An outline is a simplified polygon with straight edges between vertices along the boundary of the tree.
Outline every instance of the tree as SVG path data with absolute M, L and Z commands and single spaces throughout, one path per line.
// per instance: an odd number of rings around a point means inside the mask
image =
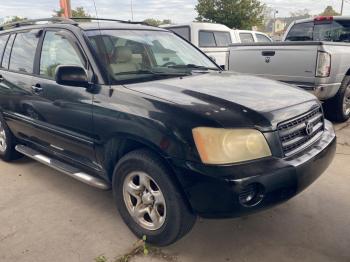
M 262 24 L 264 19 L 264 5 L 258 0 L 198 0 L 198 3 L 195 8 L 198 13 L 197 21 L 208 22 L 214 22 L 223 24 L 231 28 L 250 29 L 254 26 L 258 26 Z
M 333 9 L 333 7 L 331 6 L 327 6 L 324 11 L 320 14 L 318 15 L 323 16 L 338 16 L 341 14 L 337 12 Z
M 24 17 L 14 16 L 12 17 L 2 24 L 4 24 L 4 25 L 17 22 L 28 20 L 28 19 Z
M 160 25 L 167 24 L 171 24 L 172 22 L 172 21 L 168 19 L 164 20 L 159 20 L 151 18 L 147 19 L 146 18 L 143 22 L 146 24 L 147 24 L 151 26 L 155 26 L 158 27 Z
M 76 9 L 72 9 L 72 17 L 87 18 L 91 18 L 91 15 L 82 7 L 77 7 Z M 54 11 L 53 17 L 61 17 L 64 11 L 62 10 L 64 9 L 59 9 L 61 10 L 54 10 L 53 13 Z
M 293 17 L 310 17 L 310 10 L 305 8 L 305 9 L 298 10 L 294 12 L 290 12 L 290 16 Z

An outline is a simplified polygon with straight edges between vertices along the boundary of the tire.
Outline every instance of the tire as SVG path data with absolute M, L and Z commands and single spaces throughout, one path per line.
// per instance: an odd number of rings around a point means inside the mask
M 9 162 L 13 160 L 15 160 L 21 157 L 21 154 L 16 151 L 15 148 L 16 143 L 15 142 L 15 138 L 9 129 L 6 123 L 1 115 L 0 116 L 0 158 L 5 161 Z
M 177 241 L 189 232 L 192 228 L 196 219 L 196 215 L 192 212 L 180 191 L 178 190 L 177 183 L 173 180 L 173 175 L 161 159 L 157 155 L 150 151 L 142 149 L 130 152 L 120 160 L 114 170 L 113 179 L 113 194 L 119 211 L 124 221 L 138 238 L 146 237 L 148 243 L 159 246 L 167 246 Z M 139 217 L 136 217 L 137 212 L 134 210 L 139 210 Z M 127 186 L 132 184 L 132 188 Z
M 326 101 L 325 100 L 324 106 L 326 118 L 333 121 L 338 122 L 343 122 L 347 121 L 350 117 L 350 76 L 346 76 L 344 79 L 338 92 L 334 97 Z

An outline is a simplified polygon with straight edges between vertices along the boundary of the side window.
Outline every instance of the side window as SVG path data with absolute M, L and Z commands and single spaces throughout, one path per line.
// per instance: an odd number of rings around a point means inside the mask
M 13 46 L 11 54 L 9 69 L 11 70 L 23 72 L 28 73 L 33 73 L 33 67 L 36 49 L 38 43 L 38 39 L 34 33 L 30 32 L 24 33 L 17 33 Z
M 253 43 L 254 41 L 253 35 L 250 33 L 242 33 L 238 34 L 240 35 L 241 42 L 244 43 Z
M 54 78 L 54 74 L 57 66 L 62 65 L 75 65 L 85 67 L 85 64 L 79 53 L 76 46 L 67 39 L 66 34 L 62 33 L 59 31 L 48 31 L 45 35 L 42 48 L 40 63 L 40 75 L 46 76 L 50 78 Z
M 292 27 L 288 33 L 287 38 L 286 36 L 286 41 L 312 41 L 313 39 L 314 22 L 308 22 L 306 23 L 302 23 L 296 24 Z
M 199 34 L 199 46 L 202 47 L 216 47 L 216 43 L 214 35 L 214 32 L 200 31 Z
M 214 32 L 214 34 L 217 46 L 220 47 L 228 47 L 231 43 L 232 45 L 231 37 L 229 32 Z
M 0 35 L 0 62 L 1 62 L 4 51 L 7 41 L 9 37 L 9 35 L 7 34 L 5 35 Z
M 266 43 L 270 43 L 271 41 L 267 36 L 260 34 L 256 34 L 257 42 Z
M 188 27 L 178 27 L 174 28 L 169 28 L 170 30 L 179 35 L 188 41 L 190 41 L 190 28 Z
M 2 66 L 1 67 L 3 68 L 8 69 L 9 65 L 9 60 L 13 43 L 15 36 L 15 34 L 12 34 L 9 39 L 6 46 L 3 56 L 2 62 Z

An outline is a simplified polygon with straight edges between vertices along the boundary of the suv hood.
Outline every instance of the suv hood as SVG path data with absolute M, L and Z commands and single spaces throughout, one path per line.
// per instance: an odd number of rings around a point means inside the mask
M 306 112 L 319 105 L 317 101 L 316 97 L 298 88 L 275 81 L 249 75 L 244 75 L 228 72 L 213 72 L 211 73 L 199 74 L 186 77 L 168 79 L 135 84 L 125 85 L 126 88 L 162 99 L 176 104 L 186 109 L 194 111 L 212 119 L 218 122 L 225 127 L 254 126 L 264 129 L 267 127 L 271 127 L 275 128 L 278 123 Z

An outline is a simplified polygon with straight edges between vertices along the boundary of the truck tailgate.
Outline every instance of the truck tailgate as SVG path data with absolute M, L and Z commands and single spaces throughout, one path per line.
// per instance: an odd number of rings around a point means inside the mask
M 230 47 L 229 60 L 229 70 L 244 73 L 252 74 L 277 80 L 286 82 L 299 83 L 315 83 L 315 74 L 317 59 L 317 53 L 321 44 L 318 42 L 281 42 L 283 43 L 263 44 L 233 45 Z

